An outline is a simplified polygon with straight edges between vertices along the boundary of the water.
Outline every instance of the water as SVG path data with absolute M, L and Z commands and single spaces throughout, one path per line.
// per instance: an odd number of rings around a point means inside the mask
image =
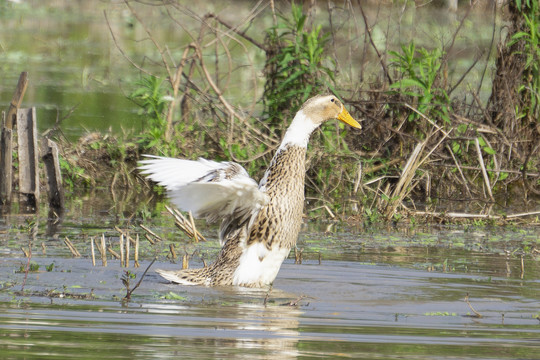
M 442 228 L 409 228 L 404 231 L 362 228 L 340 224 L 307 223 L 297 246 L 303 250 L 302 264 L 294 264 L 293 253 L 284 263 L 272 289 L 255 290 L 222 288 L 184 287 L 165 283 L 151 268 L 129 303 L 121 302 L 126 293 L 121 278 L 126 269 L 109 256 L 108 267 L 91 264 L 89 238 L 103 233 L 118 253 L 118 233 L 112 229 L 114 225 L 142 235 L 136 202 L 122 209 L 112 206 L 104 192 L 70 200 L 65 218 L 53 227 L 42 213 L 37 223 L 28 224 L 24 216 L 12 214 L 0 220 L 0 352 L 3 358 L 78 358 L 139 359 L 185 357 L 196 359 L 213 358 L 284 359 L 311 358 L 488 359 L 535 359 L 540 348 L 540 265 L 530 249 L 539 245 L 540 238 L 536 229 Z M 190 267 L 202 266 L 201 256 L 208 261 L 214 259 L 219 248 L 214 229 L 199 222 L 199 228 L 208 239 L 207 243 L 191 243 L 173 226 L 169 216 L 162 214 L 145 220 L 145 224 L 169 240 L 153 245 L 141 240 L 141 266 L 135 270 L 132 259 L 129 270 L 138 275 L 131 283 L 132 288 L 154 256 L 158 258 L 152 268 L 177 269 L 180 265 L 169 260 L 168 245 L 173 241 L 180 256 L 185 251 L 192 254 Z M 29 272 L 22 294 L 21 289 L 25 274 L 18 271 L 28 263 L 20 248 L 27 248 L 29 238 L 34 241 L 32 261 L 39 265 L 39 272 Z M 62 240 L 69 237 L 83 257 L 74 259 Z M 522 273 L 520 251 L 528 248 Z M 474 312 L 464 300 L 467 295 Z

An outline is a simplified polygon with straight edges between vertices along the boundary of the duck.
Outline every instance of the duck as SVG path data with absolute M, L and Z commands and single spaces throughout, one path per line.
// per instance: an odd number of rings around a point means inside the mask
M 310 135 L 323 123 L 332 119 L 336 119 L 354 128 L 361 129 L 361 125 L 348 112 L 341 101 L 335 95 L 316 95 L 305 102 L 295 115 L 260 182 L 256 182 L 240 164 L 233 162 L 219 162 L 203 159 L 191 160 L 148 155 L 138 163 L 140 172 L 154 182 L 166 188 L 170 200 L 180 210 L 191 211 L 195 218 L 203 218 L 210 222 L 220 221 L 219 240 L 222 247 L 214 263 L 202 268 L 175 270 L 155 270 L 163 278 L 173 283 L 183 285 L 230 286 L 260 288 L 272 285 L 284 260 L 288 257 L 290 251 L 296 244 L 303 220 L 306 165 L 306 154 Z

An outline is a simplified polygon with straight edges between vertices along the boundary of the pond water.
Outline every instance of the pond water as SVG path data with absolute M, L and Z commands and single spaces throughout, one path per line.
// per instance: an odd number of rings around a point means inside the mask
M 74 197 L 61 221 L 50 221 L 44 213 L 33 223 L 24 215 L 5 215 L 0 222 L 0 352 L 5 359 L 26 358 L 77 358 L 140 359 L 186 357 L 198 359 L 210 358 L 283 359 L 312 358 L 486 359 L 537 359 L 540 346 L 540 267 L 537 251 L 540 241 L 537 229 L 509 229 L 482 227 L 441 228 L 413 226 L 401 230 L 381 229 L 335 223 L 306 223 L 297 246 L 302 250 L 302 264 L 295 264 L 293 253 L 284 263 L 272 289 L 252 290 L 237 288 L 184 287 L 167 283 L 154 272 L 155 268 L 178 269 L 182 260 L 170 261 L 169 244 L 174 244 L 178 254 L 191 253 L 190 267 L 202 266 L 202 257 L 210 263 L 219 249 L 215 228 L 198 223 L 199 229 L 209 241 L 192 243 L 174 226 L 170 217 L 157 206 L 133 201 L 111 203 L 109 193 L 96 194 Z M 133 246 L 129 268 L 123 268 L 110 254 L 106 268 L 99 259 L 94 267 L 91 260 L 90 239 L 105 234 L 107 242 L 119 253 L 118 237 L 114 224 L 140 238 L 140 268 L 133 268 Z M 121 280 L 126 269 L 136 275 L 130 287 L 138 281 L 155 255 L 156 260 L 128 303 L 121 301 L 127 292 Z M 144 232 L 137 224 L 142 222 L 166 240 L 152 245 L 144 239 Z M 22 292 L 27 261 L 21 249 L 28 249 L 29 239 L 32 243 L 32 263 L 35 271 L 29 272 Z M 67 236 L 82 255 L 75 259 L 62 241 Z M 520 255 L 525 250 L 522 268 Z

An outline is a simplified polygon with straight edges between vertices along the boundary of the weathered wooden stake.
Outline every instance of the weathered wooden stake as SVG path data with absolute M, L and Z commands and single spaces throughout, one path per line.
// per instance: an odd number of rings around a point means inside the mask
M 12 184 L 12 133 L 13 125 L 16 119 L 17 111 L 23 99 L 28 83 L 28 76 L 27 72 L 22 72 L 19 78 L 18 84 L 8 110 L 7 115 L 2 114 L 2 124 L 0 128 L 0 204 L 9 204 L 11 200 Z
M 19 190 L 21 203 L 29 207 L 34 211 L 38 209 L 40 191 L 39 186 L 38 146 L 37 141 L 37 125 L 36 110 L 34 107 L 29 109 L 18 109 L 17 114 L 18 156 L 19 162 Z
M 46 170 L 49 194 L 49 204 L 51 208 L 58 209 L 64 209 L 64 195 L 58 153 L 58 148 L 55 142 L 49 139 L 44 139 L 42 145 L 43 161 L 44 161 Z
M 25 93 L 28 83 L 28 72 L 21 72 L 18 83 L 7 113 L 6 120 L 6 128 L 11 130 L 16 120 L 17 112 L 19 108 Z
M 6 126 L 5 113 L 2 111 L 2 119 L 0 129 L 0 205 L 8 204 L 11 202 L 12 184 L 12 129 Z

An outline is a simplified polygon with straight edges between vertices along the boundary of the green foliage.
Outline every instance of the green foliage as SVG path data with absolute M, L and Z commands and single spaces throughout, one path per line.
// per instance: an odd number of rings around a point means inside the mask
M 63 184 L 71 189 L 77 187 L 88 187 L 91 183 L 90 178 L 85 174 L 85 170 L 75 164 L 73 164 L 62 157 L 59 157 L 59 163 L 62 175 Z
M 305 29 L 307 15 L 303 13 L 302 6 L 293 3 L 291 8 L 292 14 L 292 19 L 281 16 L 278 25 L 267 30 L 267 39 L 270 49 L 266 66 L 267 79 L 263 99 L 265 107 L 263 117 L 270 119 L 269 123 L 273 127 L 279 128 L 283 126 L 283 121 L 289 119 L 310 96 L 324 91 L 335 82 L 334 74 L 335 62 L 323 52 L 329 40 L 329 34 L 323 34 L 321 25 L 315 26 L 309 31 Z
M 40 265 L 33 261 L 31 261 L 28 267 L 28 271 L 31 272 L 38 272 Z M 26 265 L 21 265 L 17 271 L 15 272 L 21 273 L 25 273 L 27 268 Z
M 170 300 L 177 300 L 182 301 L 187 300 L 187 298 L 180 295 L 171 291 L 162 297 L 163 299 Z
M 167 127 L 165 115 L 168 105 L 171 100 L 166 94 L 163 84 L 164 80 L 153 76 L 145 76 L 134 84 L 138 87 L 130 94 L 129 99 L 140 107 L 140 114 L 144 116 L 145 121 L 143 130 L 139 137 L 138 143 L 143 150 L 153 149 L 158 149 L 162 154 L 173 156 L 176 152 L 170 144 L 165 143 L 165 134 Z
M 481 137 L 481 136 L 477 138 L 480 146 L 485 153 L 489 155 L 495 155 L 496 153 L 496 151 L 487 144 L 483 137 Z
M 524 31 L 520 31 L 514 34 L 506 46 L 512 46 L 521 42 L 523 50 L 517 51 L 514 54 L 519 54 L 525 57 L 525 65 L 523 77 L 524 82 L 518 90 L 523 98 L 521 111 L 517 110 L 518 117 L 529 117 L 538 121 L 540 110 L 540 7 L 537 0 L 530 1 L 526 0 L 522 5 L 522 1 L 517 1 L 517 5 L 524 19 Z
M 442 58 L 444 54 L 442 50 L 438 48 L 429 51 L 424 48 L 417 49 L 413 41 L 408 46 L 402 45 L 401 52 L 389 51 L 389 54 L 393 56 L 391 63 L 397 70 L 401 79 L 390 85 L 390 89 L 399 89 L 401 94 L 411 97 L 418 111 L 431 119 L 435 120 L 439 119 L 448 124 L 450 123 L 449 113 L 452 111 L 449 97 L 445 89 L 439 85 L 440 73 L 442 65 Z M 408 119 L 412 121 L 419 119 L 422 116 L 415 112 L 411 112 Z
M 452 313 L 448 312 L 427 312 L 423 314 L 426 316 L 458 316 L 457 313 L 453 312 Z
M 130 281 L 136 278 L 136 274 L 135 274 L 128 270 L 125 270 L 121 278 L 121 280 L 126 289 L 129 290 L 130 288 Z

